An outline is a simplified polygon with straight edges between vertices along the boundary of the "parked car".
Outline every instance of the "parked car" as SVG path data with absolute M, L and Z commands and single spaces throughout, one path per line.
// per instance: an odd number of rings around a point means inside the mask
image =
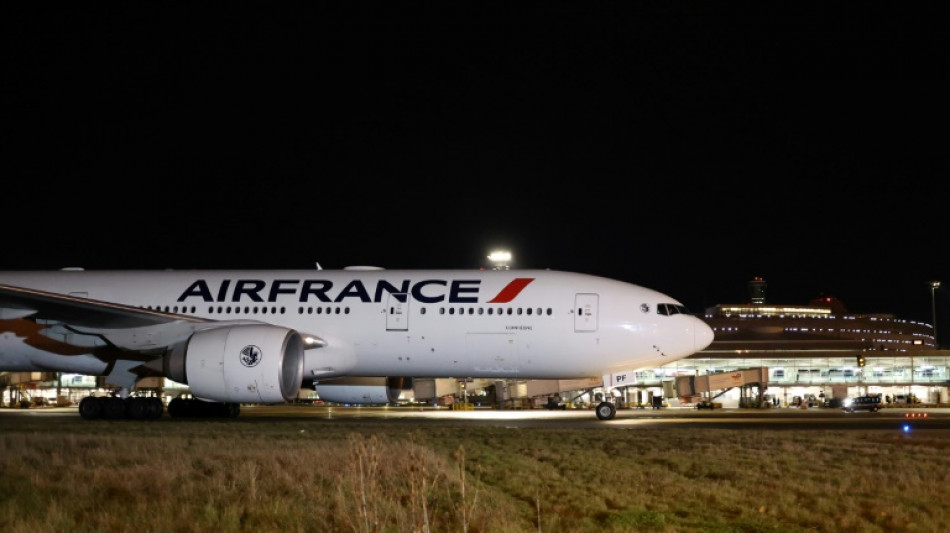
M 909 394 L 903 394 L 895 395 L 894 398 L 893 403 L 898 404 L 911 404 L 920 403 L 920 399 L 916 397 L 913 393 Z

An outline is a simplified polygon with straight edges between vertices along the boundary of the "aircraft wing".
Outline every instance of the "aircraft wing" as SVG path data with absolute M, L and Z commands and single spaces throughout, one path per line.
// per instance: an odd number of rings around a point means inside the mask
M 233 325 L 263 324 L 256 320 L 237 320 L 219 321 L 178 314 L 163 312 L 109 302 L 0 284 L 0 320 L 28 319 L 47 327 L 46 336 L 74 346 L 94 346 L 108 344 L 121 349 L 146 353 L 159 352 L 186 340 L 197 330 Z M 309 347 L 318 347 L 326 344 L 316 336 L 308 335 Z M 96 342 L 97 338 L 105 342 Z
M 186 339 L 198 329 L 204 328 L 211 321 L 176 314 L 166 313 L 108 302 L 5 285 L 0 285 L 0 320 L 27 319 L 45 327 L 44 336 L 74 346 L 92 347 L 110 345 L 125 350 L 148 352 L 161 351 Z
M 27 317 L 38 320 L 46 320 L 68 324 L 78 327 L 105 329 L 130 328 L 144 327 L 180 321 L 195 323 L 209 322 L 208 320 L 167 313 L 85 298 L 5 285 L 0 285 L 0 321 Z

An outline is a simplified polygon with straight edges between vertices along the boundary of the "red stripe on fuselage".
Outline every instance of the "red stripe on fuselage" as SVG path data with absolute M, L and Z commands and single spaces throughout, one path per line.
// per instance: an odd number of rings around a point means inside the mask
M 507 303 L 514 299 L 528 284 L 532 282 L 536 278 L 516 278 L 506 286 L 492 299 L 487 302 L 490 303 Z

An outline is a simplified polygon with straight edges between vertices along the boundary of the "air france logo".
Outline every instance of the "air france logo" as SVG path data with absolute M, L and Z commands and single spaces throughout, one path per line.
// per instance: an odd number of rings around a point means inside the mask
M 262 360 L 262 353 L 259 347 L 252 345 L 247 345 L 240 351 L 240 360 L 243 365 L 250 368 L 255 366 Z
M 406 302 L 408 298 L 427 304 L 446 302 L 464 304 L 481 302 L 479 295 L 482 281 L 478 279 L 426 279 L 415 281 L 406 279 L 396 282 L 377 280 L 366 283 L 357 278 L 340 284 L 328 279 L 280 279 L 272 280 L 250 279 L 225 279 L 214 281 L 199 279 L 190 284 L 178 298 L 178 303 L 196 299 L 205 302 L 255 302 L 277 302 L 279 297 L 288 297 L 300 303 L 313 302 L 384 302 L 390 294 L 399 302 Z M 486 303 L 510 303 L 536 278 L 514 278 Z

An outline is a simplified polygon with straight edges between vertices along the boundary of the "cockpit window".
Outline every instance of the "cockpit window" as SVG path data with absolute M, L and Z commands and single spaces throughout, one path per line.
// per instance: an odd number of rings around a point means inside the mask
M 685 306 L 677 304 L 666 303 L 662 303 L 657 305 L 657 313 L 661 315 L 665 315 L 670 316 L 678 314 L 685 314 L 689 315 L 692 314 Z

